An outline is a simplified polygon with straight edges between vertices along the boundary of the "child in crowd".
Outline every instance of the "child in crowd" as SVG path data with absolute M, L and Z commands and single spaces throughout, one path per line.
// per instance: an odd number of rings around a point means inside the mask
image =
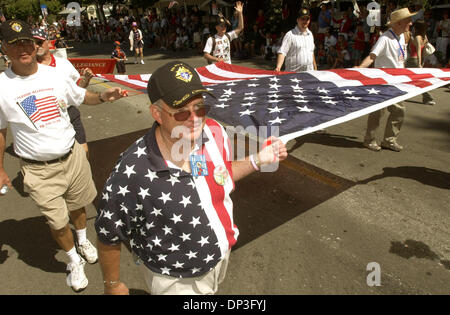
M 125 64 L 125 60 L 127 60 L 126 56 L 124 52 L 120 47 L 121 45 L 119 41 L 115 41 L 114 44 L 115 47 L 112 53 L 111 59 L 112 58 L 114 58 L 116 61 L 116 69 L 119 75 L 120 74 L 125 74 L 126 70 Z
M 316 52 L 316 59 L 318 63 L 318 66 L 323 66 L 327 64 L 327 53 L 322 42 L 319 42 L 318 44 L 318 48 Z

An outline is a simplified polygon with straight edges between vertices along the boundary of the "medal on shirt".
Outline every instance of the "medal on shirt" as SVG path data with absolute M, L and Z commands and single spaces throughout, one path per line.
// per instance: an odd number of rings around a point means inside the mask
M 62 111 L 65 112 L 67 111 L 67 103 L 63 100 L 58 100 L 58 104 Z
M 214 178 L 215 182 L 219 185 L 224 186 L 227 180 L 228 176 L 228 172 L 225 166 L 223 165 L 218 165 L 214 170 Z
M 208 172 L 205 155 L 191 155 L 190 158 L 190 163 L 192 175 L 196 177 L 201 176 L 207 176 Z

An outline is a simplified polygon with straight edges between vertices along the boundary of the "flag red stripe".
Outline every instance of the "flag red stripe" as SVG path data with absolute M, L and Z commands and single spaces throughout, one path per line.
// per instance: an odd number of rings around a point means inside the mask
M 214 176 L 205 176 L 205 179 L 209 188 L 211 195 L 211 200 L 213 205 L 225 231 L 226 235 L 229 245 L 229 250 L 236 242 L 235 233 L 232 224 L 231 219 L 223 202 L 225 197 L 224 187 L 219 185 L 215 183 Z M 208 172 L 213 172 L 215 167 L 207 150 L 204 150 Z
M 198 73 L 202 76 L 207 78 L 211 80 L 220 81 L 224 81 L 224 82 L 228 81 L 237 80 L 241 80 L 244 78 L 238 78 L 226 77 L 220 76 L 209 71 L 206 67 L 201 67 L 203 68 L 198 68 L 196 69 Z M 202 82 L 204 85 L 206 84 L 204 83 L 206 82 Z M 207 84 L 212 84 L 210 83 L 206 83 Z
M 224 137 L 222 133 L 222 126 L 220 125 L 215 121 L 211 119 L 207 119 L 205 123 L 209 128 L 217 144 L 219 144 L 219 152 L 221 153 L 223 161 L 225 162 L 225 165 L 231 177 L 232 178 L 233 178 L 232 169 L 232 162 L 231 164 L 232 158 L 230 157 L 232 156 L 227 156 L 227 152 L 224 145 L 228 145 L 228 147 L 231 151 L 231 146 L 229 139 L 227 144 L 224 143 Z M 233 182 L 233 187 L 234 185 L 234 180 Z
M 407 84 L 422 88 L 424 88 L 432 85 L 433 84 L 427 81 L 418 80 L 416 81 L 407 82 L 404 84 Z
M 406 76 L 407 76 L 413 80 L 420 80 L 430 78 L 434 78 L 434 76 L 430 74 L 419 74 L 415 73 L 410 70 L 406 68 L 392 69 L 383 68 L 382 70 L 385 72 L 390 75 L 397 76 L 401 75 Z

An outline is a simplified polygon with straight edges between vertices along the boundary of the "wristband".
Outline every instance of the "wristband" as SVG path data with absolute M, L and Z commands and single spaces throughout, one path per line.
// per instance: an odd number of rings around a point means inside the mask
M 255 170 L 257 171 L 261 170 L 259 168 L 260 162 L 257 154 L 253 154 L 255 155 L 250 155 L 250 157 L 249 158 L 252 165 Z

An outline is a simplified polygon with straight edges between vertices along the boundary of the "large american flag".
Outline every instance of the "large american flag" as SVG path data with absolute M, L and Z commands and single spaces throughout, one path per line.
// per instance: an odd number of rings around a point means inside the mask
M 396 103 L 448 84 L 450 79 L 450 69 L 424 68 L 391 69 L 359 68 L 339 69 L 293 73 L 268 71 L 221 63 L 217 63 L 196 69 L 205 85 L 216 95 L 217 100 L 207 96 L 207 103 L 213 106 L 208 115 L 231 126 L 252 127 L 278 127 L 280 136 L 284 142 L 309 133 L 357 118 Z M 117 82 L 137 90 L 145 91 L 151 74 L 141 75 L 102 75 L 104 79 Z
M 55 118 L 60 117 L 59 107 L 56 98 L 53 96 L 49 96 L 38 99 L 35 95 L 31 95 L 24 99 L 20 104 L 33 123 L 40 121 L 49 121 Z

